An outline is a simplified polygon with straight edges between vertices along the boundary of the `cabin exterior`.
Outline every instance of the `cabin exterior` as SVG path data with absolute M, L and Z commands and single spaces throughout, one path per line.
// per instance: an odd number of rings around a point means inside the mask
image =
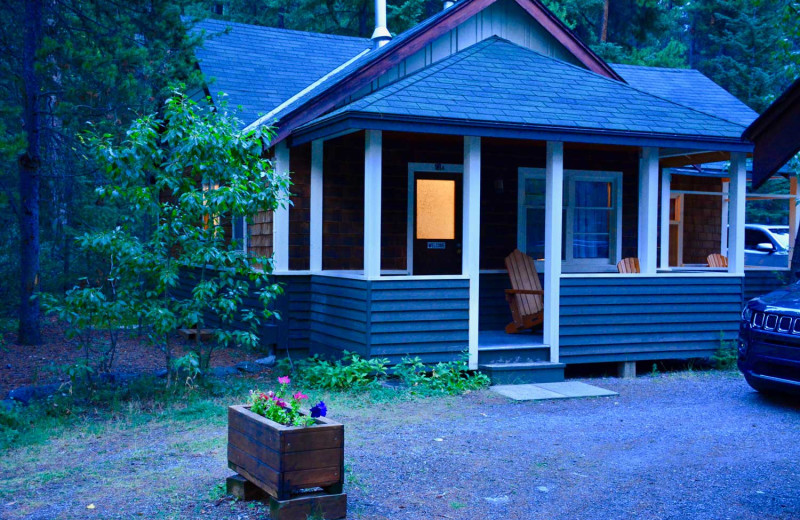
M 210 82 L 207 93 L 226 91 L 232 104 L 241 106 L 248 126 L 275 126 L 274 159 L 276 170 L 291 172 L 293 196 L 283 208 L 247 223 L 245 248 L 274 255 L 274 276 L 286 285 L 275 342 L 280 349 L 337 354 L 345 350 L 397 362 L 408 354 L 430 362 L 451 360 L 468 351 L 470 368 L 484 368 L 497 381 L 550 381 L 562 378 L 565 363 L 616 362 L 629 369 L 634 361 L 707 356 L 737 334 L 745 283 L 744 228 L 747 177 L 746 160 L 754 145 L 741 135 L 757 114 L 696 71 L 610 65 L 602 61 L 537 0 L 461 0 L 418 26 L 388 41 L 379 23 L 374 41 L 207 21 L 198 25 L 209 37 L 197 57 Z M 503 332 L 511 317 L 504 293 L 510 286 L 503 259 L 516 248 L 533 257 L 543 286 L 543 327 L 517 335 Z M 619 274 L 615 264 L 627 257 L 638 257 L 641 273 Z M 708 268 L 705 257 L 718 252 L 728 257 L 727 269 Z M 700 164 L 729 161 L 724 175 L 705 174 Z M 248 60 L 235 57 L 247 48 Z

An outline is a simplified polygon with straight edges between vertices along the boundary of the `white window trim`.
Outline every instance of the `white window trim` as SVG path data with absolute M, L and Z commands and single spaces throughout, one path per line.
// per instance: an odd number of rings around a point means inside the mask
M 408 193 L 407 216 L 407 275 L 413 275 L 413 270 L 414 222 L 413 223 L 415 192 L 414 175 L 419 172 L 426 173 L 444 173 L 461 174 L 463 178 L 463 164 L 422 163 L 408 163 Z M 463 190 L 463 181 L 462 183 L 462 192 Z M 462 222 L 464 217 L 462 214 Z
M 622 256 L 622 172 L 608 171 L 574 170 L 564 170 L 564 200 L 566 208 L 566 218 L 564 223 L 565 237 L 564 249 L 566 253 L 566 258 L 562 260 L 562 265 L 572 271 L 578 271 L 596 268 L 613 268 Z M 573 231 L 573 218 L 574 184 L 576 180 L 609 181 L 613 183 L 615 194 L 615 227 L 614 232 L 610 234 L 609 259 L 576 259 L 572 257 Z M 518 172 L 517 232 L 517 246 L 522 252 L 527 250 L 526 238 L 525 187 L 525 179 L 538 178 L 544 180 L 546 176 L 546 170 L 541 168 L 519 167 Z

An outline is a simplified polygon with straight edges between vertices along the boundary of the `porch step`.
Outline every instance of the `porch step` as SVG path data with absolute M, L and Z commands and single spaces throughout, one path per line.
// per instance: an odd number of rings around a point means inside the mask
M 515 345 L 479 346 L 478 355 L 478 364 L 517 363 L 528 363 L 545 361 L 549 360 L 550 349 L 548 345 L 534 344 L 528 345 Z
M 493 363 L 479 364 L 478 369 L 489 376 L 493 385 L 523 384 L 532 383 L 543 383 L 560 382 L 564 381 L 564 370 L 566 365 L 562 363 L 554 363 L 547 361 L 536 361 L 534 362 L 510 363 Z

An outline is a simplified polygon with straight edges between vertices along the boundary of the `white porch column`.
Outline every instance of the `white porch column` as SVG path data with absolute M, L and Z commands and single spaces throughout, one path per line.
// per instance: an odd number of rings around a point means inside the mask
M 275 209 L 273 213 L 273 254 L 274 270 L 280 272 L 289 270 L 289 207 L 288 200 L 282 201 L 283 205 Z M 275 170 L 280 173 L 286 173 L 290 171 L 290 151 L 285 141 L 282 141 L 275 146 Z
M 659 149 L 652 147 L 643 147 L 640 165 L 639 186 L 638 239 L 638 254 L 641 272 L 643 274 L 656 274 L 657 257 L 658 195 L 658 187 Z
M 365 130 L 365 137 L 366 141 L 365 154 L 364 201 L 364 249 L 363 254 L 364 274 L 367 279 L 380 278 L 381 244 L 381 197 L 382 175 L 382 132 L 378 130 Z
M 728 231 L 729 209 L 729 199 L 730 183 L 727 181 L 722 181 L 722 202 L 721 235 L 721 241 L 720 254 L 727 257 L 728 255 Z
M 669 269 L 670 223 L 671 195 L 671 170 L 668 168 L 664 168 L 661 173 L 661 214 L 660 229 L 661 233 L 660 240 L 660 268 L 663 270 Z
M 563 142 L 548 141 L 546 155 L 545 240 L 545 265 L 543 343 L 550 345 L 550 362 L 559 363 L 559 350 L 560 288 L 562 236 L 563 186 Z
M 462 274 L 469 276 L 469 368 L 473 370 L 478 368 L 478 332 L 479 310 L 480 238 L 480 208 L 481 142 L 480 137 L 464 136 L 463 208 L 463 233 Z
M 323 148 L 324 142 L 321 140 L 312 141 L 311 154 L 310 204 L 309 267 L 311 272 L 318 272 L 322 270 L 322 250 L 323 194 Z
M 789 249 L 788 253 L 789 261 L 788 267 L 792 267 L 791 263 L 794 249 L 797 245 L 795 241 L 797 231 L 799 223 L 798 218 L 800 215 L 797 210 L 797 206 L 800 201 L 798 198 L 798 184 L 796 175 L 790 175 L 790 195 L 794 196 L 789 201 L 790 206 L 789 211 Z
M 744 235 L 746 192 L 746 168 L 745 153 L 732 153 L 730 170 L 729 209 L 729 232 L 728 255 L 728 273 L 744 275 Z

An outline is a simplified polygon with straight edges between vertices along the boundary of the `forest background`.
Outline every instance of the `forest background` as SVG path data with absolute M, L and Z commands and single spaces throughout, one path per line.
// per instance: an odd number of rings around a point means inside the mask
M 82 134 L 89 129 L 101 134 L 120 135 L 136 117 L 159 110 L 175 82 L 197 87 L 202 81 L 193 56 L 203 36 L 190 31 L 193 20 L 212 18 L 298 30 L 369 37 L 373 27 L 373 0 L 0 0 L 0 245 L 0 334 L 19 329 L 19 343 L 38 344 L 41 315 L 38 293 L 62 294 L 80 279 L 103 270 L 95 259 L 85 257 L 74 245 L 75 237 L 87 232 L 114 228 L 119 218 L 114 206 L 98 199 L 96 189 L 107 181 L 85 152 Z M 759 113 L 800 75 L 800 0 L 544 0 L 545 4 L 604 59 L 612 63 L 698 69 Z M 442 0 L 388 0 L 388 27 L 393 34 L 400 33 L 442 9 Z M 141 233 L 147 233 L 151 224 L 143 220 Z

